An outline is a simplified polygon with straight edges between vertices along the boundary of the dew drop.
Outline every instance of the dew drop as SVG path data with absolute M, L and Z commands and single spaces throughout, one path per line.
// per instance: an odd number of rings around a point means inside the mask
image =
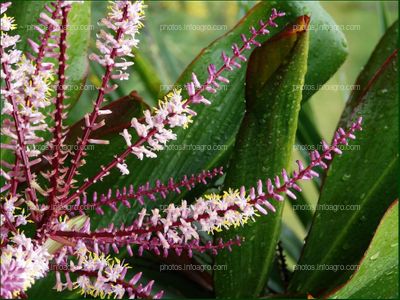
M 370 260 L 374 260 L 373 261 L 377 259 L 379 257 L 380 253 L 379 250 L 378 252 L 370 257 Z
M 342 246 L 343 250 L 347 250 L 350 249 L 350 244 L 348 243 L 346 243 Z
M 389 91 L 387 89 L 383 89 L 381 90 L 380 91 L 381 94 L 385 94 Z
M 351 178 L 351 174 L 344 174 L 342 178 L 343 181 L 346 181 L 350 179 Z

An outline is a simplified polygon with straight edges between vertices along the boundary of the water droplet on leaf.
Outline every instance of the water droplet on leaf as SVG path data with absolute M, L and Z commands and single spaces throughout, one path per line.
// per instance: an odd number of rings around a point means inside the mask
M 379 250 L 378 252 L 370 257 L 370 260 L 374 260 L 373 261 L 377 259 L 379 257 L 380 253 Z
M 342 178 L 343 181 L 346 181 L 350 179 L 351 178 L 351 174 L 344 174 Z

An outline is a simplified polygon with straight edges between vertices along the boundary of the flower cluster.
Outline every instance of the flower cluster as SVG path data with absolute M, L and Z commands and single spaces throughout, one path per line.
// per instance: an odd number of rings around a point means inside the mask
M 150 296 L 154 282 L 155 281 L 151 281 L 146 285 L 137 284 L 141 277 L 142 273 L 135 274 L 130 280 L 126 280 L 127 272 L 130 267 L 122 261 L 117 258 L 111 258 L 103 253 L 91 252 L 84 243 L 78 242 L 75 247 L 61 252 L 55 260 L 55 264 L 52 265 L 52 269 L 56 271 L 56 283 L 55 288 L 59 291 L 76 289 L 80 290 L 81 295 L 104 298 L 113 296 L 115 298 L 121 299 L 126 295 L 134 297 L 146 298 Z M 69 260 L 66 255 L 69 250 L 76 257 L 77 261 Z M 161 297 L 164 292 L 159 292 L 152 298 L 157 299 Z M 72 281 L 70 273 L 77 275 L 76 280 Z M 65 278 L 63 282 L 62 276 Z
M 15 232 L 17 227 L 23 226 L 32 221 L 28 219 L 30 215 L 25 212 L 25 209 L 18 207 L 18 197 L 15 196 L 8 199 L 5 199 L 3 204 L 0 208 L 1 208 L 0 220 L 0 224 L 8 224 L 8 226 L 0 226 L 0 241 L 6 241 L 11 231 Z
M 22 296 L 27 289 L 29 289 L 36 280 L 45 276 L 49 269 L 49 263 L 51 256 L 45 248 L 34 241 L 23 234 L 16 234 L 8 245 L 1 249 L 1 264 L 0 268 L 1 272 L 0 277 L 0 298 L 18 298 Z
M 161 117 L 165 121 L 157 123 L 156 130 L 149 131 L 145 130 L 151 123 L 150 117 L 145 117 L 140 120 L 133 119 L 132 125 L 138 134 L 139 138 L 136 142 L 132 142 L 130 133 L 126 130 L 121 133 L 128 145 L 127 149 L 121 153 L 116 155 L 114 159 L 106 166 L 102 166 L 100 171 L 94 177 L 85 179 L 85 183 L 78 188 L 75 192 L 62 202 L 63 205 L 70 203 L 86 191 L 89 187 L 109 174 L 110 170 L 116 167 L 125 175 L 129 174 L 128 168 L 125 162 L 126 157 L 133 152 L 140 158 L 144 156 L 156 158 L 151 144 L 149 149 L 142 146 L 145 142 L 161 147 L 165 136 L 161 136 L 161 140 L 158 140 L 159 132 L 167 134 L 170 140 L 176 137 L 167 129 L 163 129 L 164 125 L 176 126 L 180 125 L 185 127 L 196 113 L 188 107 L 191 103 L 195 104 L 202 103 L 208 105 L 212 103 L 203 96 L 204 92 L 215 93 L 218 91 L 212 87 L 218 87 L 218 81 L 224 82 L 228 82 L 228 79 L 222 76 L 223 72 L 228 71 L 234 71 L 233 66 L 238 68 L 241 66 L 239 61 L 245 61 L 244 51 L 251 49 L 252 46 L 260 46 L 260 43 L 256 41 L 256 37 L 270 33 L 266 28 L 270 26 L 276 27 L 278 25 L 273 21 L 285 14 L 272 8 L 272 12 L 267 22 L 260 21 L 258 30 L 251 26 L 250 33 L 250 37 L 242 36 L 243 45 L 240 47 L 236 44 L 232 46 L 232 56 L 227 56 L 223 51 L 221 55 L 224 64 L 217 70 L 214 64 L 211 64 L 207 67 L 209 75 L 206 81 L 201 85 L 196 74 L 192 73 L 192 81 L 186 84 L 189 96 L 186 100 L 181 100 L 180 91 L 173 91 L 155 112 L 162 111 Z M 83 147 L 86 143 L 92 127 L 99 128 L 105 124 L 93 124 L 96 118 L 99 110 L 99 104 L 102 100 L 102 91 L 104 94 L 104 83 L 109 81 L 104 75 L 102 88 L 98 96 L 92 115 L 85 117 L 86 125 L 86 129 L 80 142 L 79 149 L 72 160 L 72 166 L 69 170 L 68 174 L 67 185 L 71 183 L 73 175 L 78 167 L 83 151 Z M 107 144 L 109 141 L 97 140 L 91 141 L 98 144 Z M 146 111 L 147 116 L 151 115 Z M 163 114 L 168 111 L 168 115 Z M 146 136 L 141 136 L 146 132 Z
M 12 36 L 4 33 L 16 28 L 12 19 L 4 15 L 1 21 L 2 38 L 0 47 L 2 68 L 0 77 L 4 80 L 5 84 L 0 93 L 6 98 L 2 112 L 2 116 L 7 116 L 2 123 L 2 133 L 10 138 L 8 143 L 2 144 L 2 148 L 14 151 L 15 160 L 14 164 L 2 163 L 9 171 L 1 171 L 2 175 L 8 180 L 9 184 L 3 187 L 1 191 L 10 190 L 12 198 L 16 195 L 17 187 L 20 182 L 26 181 L 29 187 L 28 191 L 29 199 L 33 205 L 37 205 L 36 190 L 42 191 L 37 186 L 36 174 L 30 172 L 30 167 L 41 162 L 40 151 L 35 148 L 36 144 L 43 142 L 41 133 L 49 130 L 43 108 L 50 106 L 53 102 L 59 109 L 59 119 L 63 117 L 60 111 L 64 106 L 56 101 L 65 95 L 57 88 L 57 97 L 52 97 L 51 85 L 54 75 L 55 64 L 51 62 L 51 58 L 58 58 L 60 67 L 66 69 L 65 60 L 66 41 L 61 36 L 66 34 L 66 29 L 60 30 L 60 23 L 65 22 L 71 3 L 58 1 L 45 6 L 46 12 L 40 13 L 39 24 L 46 26 L 45 30 L 38 26 L 34 26 L 39 33 L 40 45 L 28 38 L 28 44 L 32 47 L 32 52 L 25 55 L 20 51 L 16 49 L 16 44 L 19 40 L 19 36 Z M 3 14 L 11 3 L 1 3 L 1 10 Z M 61 87 L 65 79 L 64 73 L 59 71 L 60 85 Z M 61 122 L 55 118 L 56 125 L 61 126 Z M 54 148 L 52 143 L 50 141 L 50 148 Z M 63 136 L 59 135 L 60 141 Z
M 121 133 L 132 153 L 142 160 L 144 156 L 151 158 L 157 157 L 155 151 L 163 150 L 168 141 L 176 139 L 176 135 L 168 128 L 166 126 L 167 124 L 170 128 L 179 127 L 187 127 L 191 121 L 191 117 L 196 113 L 183 104 L 186 102 L 182 100 L 181 91 L 179 90 L 174 90 L 174 91 L 166 95 L 164 101 L 160 101 L 153 115 L 149 110 L 144 110 L 144 121 L 140 122 L 137 118 L 133 118 L 131 122 L 131 127 L 135 129 L 137 135 L 143 142 L 146 141 L 149 146 L 141 145 L 138 144 L 132 145 L 132 137 L 126 129 Z M 130 173 L 127 166 L 121 158 L 116 165 L 124 176 Z
M 101 30 L 97 37 L 96 45 L 101 54 L 99 55 L 93 53 L 89 56 L 92 60 L 96 61 L 111 72 L 112 68 L 118 68 L 118 74 L 111 74 L 112 79 L 126 80 L 129 78 L 129 74 L 125 72 L 129 66 L 133 65 L 133 61 L 127 61 L 123 56 L 133 57 L 132 49 L 137 47 L 139 42 L 136 36 L 143 24 L 141 22 L 144 16 L 144 5 L 140 0 L 133 3 L 125 1 L 117 1 L 110 4 L 109 11 L 107 18 L 103 18 L 99 23 L 113 32 L 115 36 L 104 30 Z M 120 61 L 115 60 L 120 57 Z
M 131 174 L 125 158 L 133 153 L 138 159 L 153 158 L 170 141 L 177 138 L 173 130 L 177 127 L 186 128 L 197 114 L 190 106 L 201 103 L 211 105 L 205 94 L 216 93 L 220 84 L 230 82 L 224 72 L 239 68 L 246 59 L 244 52 L 260 44 L 255 38 L 269 33 L 267 27 L 277 27 L 275 20 L 285 14 L 273 10 L 267 22 L 260 21 L 258 29 L 251 27 L 249 36 L 242 35 L 242 45 L 233 44 L 231 56 L 222 51 L 220 68 L 211 63 L 207 68 L 208 76 L 202 84 L 195 73 L 186 85 L 188 95 L 185 99 L 179 90 L 173 90 L 153 109 L 144 111 L 142 117 L 131 119 L 131 126 L 120 133 L 126 144 L 123 152 L 118 153 L 91 178 L 78 178 L 80 168 L 85 162 L 87 144 L 108 144 L 109 140 L 95 139 L 91 133 L 105 125 L 104 119 L 98 120 L 100 115 L 109 115 L 112 111 L 102 107 L 106 96 L 118 86 L 111 84 L 112 80 L 126 80 L 129 75 L 127 68 L 132 65 L 132 50 L 138 46 L 137 36 L 144 17 L 143 2 L 115 1 L 110 4 L 107 17 L 99 21 L 103 28 L 98 34 L 96 44 L 99 53 L 88 57 L 104 67 L 104 73 L 91 112 L 85 115 L 82 136 L 77 139 L 75 152 L 62 150 L 69 127 L 65 126 L 67 94 L 64 88 L 68 66 L 68 15 L 77 1 L 58 0 L 47 5 L 39 17 L 39 41 L 27 40 L 33 52 L 24 54 L 16 48 L 20 37 L 11 35 L 10 31 L 16 28 L 13 18 L 4 14 L 11 3 L 1 3 L 1 41 L 0 45 L 3 106 L 2 133 L 9 138 L 1 147 L 12 151 L 14 161 L 2 161 L 1 175 L 6 183 L 1 188 L 0 217 L 1 283 L 0 296 L 6 298 L 26 297 L 25 291 L 50 271 L 54 271 L 56 276 L 55 290 L 80 289 L 82 295 L 96 297 L 160 298 L 164 292 L 152 293 L 153 281 L 142 283 L 141 272 L 127 279 L 129 266 L 123 261 L 109 256 L 111 252 L 118 253 L 123 246 L 131 256 L 147 251 L 166 256 L 172 251 L 178 255 L 186 252 L 191 258 L 194 251 L 217 253 L 221 250 L 239 246 L 244 241 L 239 237 L 229 240 L 206 241 L 202 236 L 202 232 L 210 233 L 254 221 L 258 215 L 276 211 L 272 201 L 282 201 L 286 195 L 295 199 L 299 180 L 310 180 L 319 174 L 313 170 L 317 167 L 325 168 L 333 153 L 340 153 L 339 146 L 354 138 L 354 132 L 361 129 L 361 118 L 347 131 L 338 129 L 331 146 L 323 142 L 323 152 L 312 151 L 308 167 L 298 161 L 298 169 L 290 176 L 285 170 L 273 180 L 259 181 L 255 187 L 232 190 L 219 194 L 211 194 L 200 197 L 190 204 L 185 199 L 178 205 L 169 203 L 166 208 L 142 209 L 136 217 L 119 226 L 111 223 L 108 227 L 93 230 L 85 205 L 92 207 L 101 215 L 108 206 L 116 212 L 120 204 L 131 208 L 131 199 L 144 206 L 147 199 L 154 201 L 160 196 L 165 199 L 170 192 L 180 193 L 181 189 L 190 190 L 198 184 L 206 184 L 222 172 L 222 167 L 178 180 L 171 179 L 166 183 L 158 181 L 137 187 L 130 186 L 111 190 L 106 194 L 88 196 L 86 191 L 116 168 L 124 175 Z M 27 237 L 21 229 L 30 222 L 36 223 L 33 237 Z M 39 151 L 34 145 L 46 142 L 48 151 Z M 50 131 L 53 135 L 46 141 L 39 132 Z M 36 168 L 38 163 L 50 167 Z M 53 91 L 49 85 L 54 83 L 57 88 Z

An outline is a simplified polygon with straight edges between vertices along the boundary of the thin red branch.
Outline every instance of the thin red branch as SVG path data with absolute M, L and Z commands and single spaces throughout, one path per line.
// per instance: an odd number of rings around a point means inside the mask
M 53 133 L 53 137 L 54 141 L 52 145 L 53 151 L 52 166 L 54 173 L 51 179 L 52 190 L 50 196 L 49 204 L 52 205 L 56 198 L 60 171 L 60 159 L 62 155 L 61 147 L 63 136 L 62 128 L 63 120 L 63 108 L 65 97 L 64 85 L 66 80 L 65 75 L 65 71 L 67 67 L 67 58 L 66 54 L 67 50 L 67 22 L 68 14 L 70 10 L 70 6 L 65 6 L 61 8 L 61 30 L 59 44 L 60 53 L 59 56 L 59 64 L 57 76 L 58 76 L 58 83 L 56 91 L 56 101 L 55 106 L 56 110 L 55 115 L 55 127 Z
M 85 129 L 82 137 L 78 143 L 78 148 L 72 160 L 72 163 L 70 167 L 67 172 L 66 178 L 65 188 L 69 189 L 74 176 L 75 176 L 77 169 L 79 168 L 81 159 L 85 148 L 88 142 L 93 127 L 98 116 L 98 112 L 104 99 L 105 91 L 111 78 L 111 74 L 114 68 L 113 64 L 107 65 L 105 74 L 102 79 L 102 84 L 99 90 L 97 98 L 95 102 L 93 110 L 89 117 L 89 126 L 85 126 Z M 118 42 L 123 36 L 124 32 L 121 26 L 117 31 L 115 40 Z M 116 59 L 118 49 L 115 46 L 110 53 L 110 60 Z M 126 5 L 123 11 L 123 15 L 121 19 L 121 22 L 127 18 L 128 10 L 128 6 Z
M 93 195 L 93 202 L 87 206 L 91 209 L 97 209 L 103 206 L 111 206 L 114 210 L 118 209 L 114 206 L 118 203 L 122 203 L 127 206 L 130 207 L 128 200 L 138 200 L 142 206 L 144 203 L 143 198 L 146 197 L 153 201 L 157 200 L 155 195 L 160 194 L 164 199 L 170 191 L 180 193 L 180 189 L 183 188 L 190 190 L 195 187 L 197 183 L 207 184 L 207 179 L 211 179 L 218 175 L 223 175 L 223 169 L 221 166 L 220 168 L 216 168 L 210 171 L 204 171 L 197 175 L 192 175 L 189 179 L 186 175 L 180 180 L 176 182 L 171 177 L 167 184 L 162 183 L 158 180 L 155 186 L 151 189 L 149 182 L 147 184 L 140 186 L 134 191 L 133 185 L 131 185 L 128 191 L 125 187 L 122 192 L 118 189 L 113 198 L 111 194 L 111 188 L 108 195 L 104 194 L 100 195 L 100 201 L 97 201 L 97 195 Z M 71 211 L 80 211 L 80 199 L 78 199 L 75 205 L 70 208 Z M 82 203 L 86 206 L 86 200 Z
M 18 139 L 18 143 L 16 146 L 16 152 L 19 152 L 22 162 L 27 184 L 26 192 L 28 193 L 30 200 L 37 206 L 38 202 L 35 189 L 32 186 L 32 182 L 33 180 L 29 164 L 29 159 L 26 150 L 26 146 L 24 137 L 21 126 L 22 124 L 18 111 L 18 107 L 14 98 L 10 93 L 7 97 L 7 100 L 12 104 L 13 108 L 12 116 L 13 116 L 16 133 Z M 4 61 L 2 64 L 2 68 L 5 75 L 4 82 L 5 80 L 6 90 L 11 93 L 11 89 L 10 74 L 7 65 Z M 0 56 L 3 56 L 4 50 L 0 46 Z

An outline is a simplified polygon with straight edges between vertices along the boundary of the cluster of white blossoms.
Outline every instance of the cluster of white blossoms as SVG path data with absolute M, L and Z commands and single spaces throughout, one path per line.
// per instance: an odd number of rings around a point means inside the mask
M 18 104 L 28 109 L 34 110 L 48 106 L 51 103 L 48 101 L 51 90 L 51 83 L 54 72 L 54 64 L 48 61 L 43 62 L 43 58 L 48 57 L 55 57 L 56 53 L 53 51 L 57 46 L 53 43 L 48 43 L 40 46 L 32 40 L 28 38 L 28 43 L 31 47 L 34 54 L 26 53 L 30 57 L 25 57 L 19 49 L 18 51 L 15 47 L 20 38 L 18 35 L 13 36 L 6 33 L 16 28 L 13 18 L 4 15 L 1 19 L 1 50 L 2 52 L 1 63 L 6 65 L 6 72 L 2 69 L 1 78 L 10 80 L 11 86 L 2 90 L 2 94 L 7 97 L 12 95 L 16 100 Z M 59 25 L 53 18 L 42 12 L 40 19 L 41 23 L 49 30 L 49 36 L 53 41 L 58 38 L 55 33 L 59 31 Z M 53 12 L 55 16 L 59 15 L 59 6 L 54 5 L 54 8 L 47 7 L 49 12 Z M 11 3 L 3 3 L 1 10 L 3 14 Z M 36 28 L 41 34 L 45 33 L 38 25 Z
M 118 73 L 111 74 L 111 79 L 127 80 L 129 77 L 129 73 L 125 72 L 129 66 L 133 65 L 133 61 L 126 61 L 124 56 L 133 57 L 132 49 L 137 47 L 139 42 L 136 36 L 140 28 L 144 26 L 141 21 L 144 17 L 144 6 L 142 1 L 137 1 L 133 3 L 129 1 L 116 1 L 111 3 L 108 9 L 109 11 L 107 17 L 103 19 L 99 22 L 115 34 L 111 34 L 103 29 L 97 35 L 96 48 L 100 51 L 100 55 L 92 54 L 88 57 L 111 71 L 112 68 L 118 69 Z M 116 61 L 117 57 L 121 60 Z M 114 88 L 112 87 L 106 90 Z
M 5 162 L 2 166 L 9 170 L 1 170 L 2 177 L 11 177 L 15 181 L 35 180 L 35 174 L 29 179 L 21 170 L 23 169 L 21 161 L 29 162 L 30 167 L 42 161 L 38 157 L 41 152 L 34 146 L 44 141 L 40 134 L 50 128 L 46 123 L 46 113 L 40 110 L 52 104 L 52 84 L 54 73 L 54 64 L 47 59 L 56 57 L 58 55 L 56 51 L 59 27 L 56 19 L 60 17 L 61 2 L 55 2 L 45 8 L 50 15 L 42 12 L 38 21 L 46 28 L 46 32 L 38 26 L 34 26 L 40 35 L 41 44 L 39 45 L 30 39 L 26 40 L 32 49 L 32 53 L 27 52 L 25 56 L 16 46 L 20 39 L 19 35 L 11 35 L 10 31 L 16 28 L 15 19 L 4 14 L 11 3 L 1 3 L 1 39 L 0 43 L 1 63 L 1 78 L 5 84 L 1 87 L 1 93 L 4 98 L 2 113 L 2 120 L 1 133 L 9 138 L 0 146 L 4 149 L 12 150 L 17 158 L 15 166 Z M 12 185 L 6 185 L 4 189 L 13 189 Z M 22 147 L 24 152 L 20 152 Z
M 135 129 L 136 133 L 139 138 L 139 144 L 142 140 L 147 142 L 148 145 L 144 145 L 132 144 L 132 136 L 127 129 L 123 130 L 121 133 L 132 153 L 142 160 L 144 156 L 151 158 L 157 157 L 155 152 L 158 151 L 163 150 L 167 142 L 176 139 L 176 134 L 169 128 L 180 127 L 186 128 L 191 121 L 192 123 L 191 116 L 197 114 L 187 106 L 185 106 L 185 102 L 182 98 L 181 94 L 181 90 L 174 90 L 166 95 L 163 101 L 160 101 L 158 106 L 152 114 L 149 110 L 144 111 L 144 116 L 143 120 L 138 120 L 137 118 L 133 118 L 131 122 L 131 127 Z M 129 170 L 124 162 L 121 162 L 116 165 L 124 175 L 129 174 Z
M 141 284 L 137 284 L 141 277 L 141 272 L 134 275 L 130 280 L 126 280 L 127 271 L 130 267 L 122 261 L 117 258 L 112 258 L 103 253 L 91 252 L 82 241 L 78 241 L 73 249 L 76 260 L 68 260 L 66 255 L 67 251 L 62 251 L 55 260 L 57 264 L 56 279 L 56 283 L 55 288 L 59 291 L 66 289 L 79 289 L 81 295 L 104 298 L 107 297 L 122 299 L 125 294 L 131 297 L 140 297 L 145 298 L 150 296 L 154 281 L 150 281 L 147 285 L 143 286 Z M 161 292 L 151 298 L 157 299 L 163 296 Z M 77 276 L 75 280 L 71 280 L 70 271 Z M 61 273 L 64 274 L 65 279 L 63 282 Z
M 204 231 L 210 233 L 227 229 L 232 226 L 237 227 L 245 224 L 250 220 L 254 221 L 254 217 L 259 216 L 258 211 L 266 215 L 268 211 L 260 206 L 264 205 L 275 212 L 273 206 L 266 200 L 259 200 L 258 203 L 253 203 L 243 188 L 240 190 L 232 190 L 226 191 L 223 195 L 211 194 L 205 196 L 197 199 L 192 205 L 187 205 L 186 201 L 182 201 L 181 206 L 177 206 L 170 204 L 161 215 L 159 209 L 153 209 L 149 214 L 145 208 L 140 212 L 136 224 L 138 228 L 150 229 L 151 232 L 155 228 L 161 229 L 156 232 L 156 236 L 159 240 L 164 248 L 167 249 L 177 244 L 185 244 L 192 240 L 200 240 L 199 232 Z
M 14 224 L 13 226 L 17 228 L 20 226 L 26 225 L 29 222 L 33 222 L 30 220 L 28 220 L 29 214 L 25 212 L 25 209 L 18 207 L 17 203 L 20 199 L 17 197 L 12 197 L 5 200 L 2 204 L 2 214 L 0 214 L 0 224 Z M 8 237 L 10 232 L 10 228 L 6 226 L 0 226 L 0 240 L 3 241 Z
M 26 291 L 36 280 L 45 276 L 49 269 L 49 262 L 52 256 L 47 251 L 44 247 L 36 244 L 29 238 L 28 238 L 23 234 L 16 234 L 12 239 L 12 243 L 8 243 L 6 247 L 2 248 L 0 274 L 0 294 L 1 298 L 15 298 L 20 297 L 22 292 Z
M 1 62 L 2 66 L 1 71 L 1 77 L 6 83 L 1 89 L 1 93 L 4 98 L 10 100 L 3 103 L 2 115 L 7 117 L 3 118 L 2 123 L 1 133 L 9 138 L 10 142 L 2 144 L 2 148 L 11 150 L 17 152 L 17 144 L 18 138 L 14 122 L 12 120 L 15 107 L 19 107 L 21 116 L 30 119 L 31 122 L 26 122 L 25 128 L 20 128 L 24 135 L 26 144 L 35 144 L 43 140 L 36 135 L 35 131 L 39 129 L 45 129 L 44 117 L 41 113 L 33 111 L 38 103 L 37 101 L 30 102 L 30 106 L 26 105 L 24 90 L 34 100 L 41 98 L 42 101 L 46 96 L 48 84 L 44 81 L 47 80 L 38 75 L 37 79 L 34 75 L 35 68 L 31 61 L 22 55 L 22 51 L 15 49 L 16 45 L 20 38 L 18 35 L 10 35 L 9 31 L 15 29 L 14 18 L 8 16 L 4 14 L 1 19 L 1 37 L 0 44 Z M 11 3 L 1 3 L 1 13 L 5 13 L 7 9 Z M 28 156 L 35 156 L 39 154 L 37 151 L 28 151 Z M 2 172 L 3 176 L 14 176 L 17 174 L 7 174 L 7 172 Z

